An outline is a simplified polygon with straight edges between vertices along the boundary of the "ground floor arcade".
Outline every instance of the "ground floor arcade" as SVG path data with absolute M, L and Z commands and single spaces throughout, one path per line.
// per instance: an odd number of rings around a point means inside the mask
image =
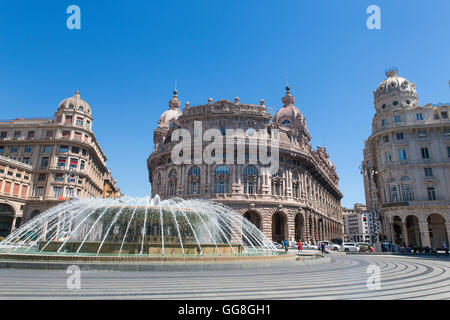
M 391 212 L 382 214 L 382 219 L 383 231 L 387 241 L 391 241 L 396 244 L 401 246 L 422 247 L 426 247 L 438 249 L 443 249 L 443 244 L 445 240 L 448 246 L 450 231 L 450 212 L 446 211 L 436 211 L 427 213 L 419 213 L 404 211 Z

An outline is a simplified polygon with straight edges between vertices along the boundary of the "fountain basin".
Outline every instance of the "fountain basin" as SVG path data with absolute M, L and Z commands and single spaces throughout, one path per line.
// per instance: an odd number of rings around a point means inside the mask
M 98 254 L 107 254 L 114 255 L 123 254 L 127 255 L 134 254 L 140 254 L 141 250 L 149 255 L 186 255 L 191 256 L 214 255 L 226 255 L 243 254 L 243 249 L 241 245 L 231 244 L 209 244 L 205 243 L 197 245 L 192 243 L 183 245 L 183 251 L 179 244 L 174 242 L 165 243 L 163 251 L 162 242 L 158 242 L 146 243 L 142 246 L 141 242 L 127 242 L 122 246 L 122 242 L 104 242 Z M 60 247 L 64 246 L 64 253 L 88 253 L 97 254 L 100 247 L 101 242 L 85 242 L 79 252 L 81 241 L 63 243 L 63 241 L 39 241 L 39 251 L 44 252 L 57 252 Z

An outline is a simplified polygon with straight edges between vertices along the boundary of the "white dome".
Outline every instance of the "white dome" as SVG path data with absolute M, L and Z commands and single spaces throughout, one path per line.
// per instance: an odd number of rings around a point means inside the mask
M 75 91 L 77 92 L 71 97 L 67 98 L 60 102 L 58 109 L 66 108 L 67 109 L 73 109 L 86 112 L 90 114 L 91 113 L 91 109 L 89 105 L 85 100 L 81 99 L 79 91 Z
M 158 122 L 158 126 L 161 127 L 169 127 L 171 123 L 175 122 L 182 113 L 180 110 L 180 107 L 181 103 L 178 99 L 177 95 L 177 91 L 176 90 L 172 93 L 174 94 L 173 98 L 169 101 L 169 109 L 162 113 L 162 114 L 159 121 Z
M 380 83 L 377 89 L 374 93 L 376 99 L 386 94 L 393 93 L 408 93 L 413 95 L 417 95 L 415 85 L 416 84 L 412 83 L 405 78 L 398 76 L 398 70 L 395 68 L 390 68 L 385 72 L 387 78 Z

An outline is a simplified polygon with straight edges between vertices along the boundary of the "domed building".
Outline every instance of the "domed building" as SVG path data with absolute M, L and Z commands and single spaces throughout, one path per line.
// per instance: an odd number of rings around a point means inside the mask
M 6 236 L 16 227 L 51 207 L 65 201 L 76 198 L 103 197 L 112 197 L 120 195 L 120 191 L 106 166 L 106 156 L 102 150 L 92 130 L 93 120 L 91 107 L 80 95 L 78 90 L 74 95 L 60 102 L 52 118 L 32 119 L 19 118 L 14 120 L 0 122 L 0 236 Z
M 162 114 L 154 133 L 154 149 L 147 161 L 150 182 L 152 186 L 152 196 L 158 195 L 163 199 L 174 197 L 206 199 L 223 203 L 232 208 L 253 223 L 273 241 L 288 240 L 298 240 L 314 243 L 320 240 L 330 240 L 334 238 L 343 238 L 342 210 L 340 203 L 342 196 L 338 186 L 339 177 L 325 147 L 313 150 L 310 143 L 311 137 L 306 126 L 305 118 L 295 105 L 295 100 L 287 86 L 285 95 L 282 99 L 283 105 L 272 118 L 263 100 L 258 104 L 243 104 L 238 97 L 233 102 L 226 100 L 213 101 L 210 97 L 207 104 L 194 106 L 187 102 L 182 112 L 177 90 L 169 102 L 169 109 Z M 209 143 L 203 135 L 207 129 L 215 129 L 219 135 L 228 136 L 228 130 L 238 131 L 242 128 L 242 135 L 236 140 L 236 148 L 243 150 L 243 161 L 239 161 L 239 152 L 224 152 L 223 159 L 220 154 L 214 163 L 202 160 Z M 279 155 L 278 170 L 272 172 L 267 163 L 263 164 L 259 156 L 251 154 L 256 141 L 266 141 L 267 146 L 277 143 Z M 171 136 L 177 130 L 183 130 L 191 137 L 189 157 L 191 161 L 175 163 L 172 154 L 179 142 Z M 200 151 L 196 149 L 195 145 L 204 147 Z M 222 143 L 226 150 L 225 138 Z
M 365 141 L 363 168 L 367 208 L 375 213 L 381 223 L 380 233 L 384 240 L 407 246 L 442 248 L 450 233 L 450 137 L 449 104 L 433 104 L 419 105 L 415 84 L 404 78 L 399 76 L 397 68 L 391 68 L 386 71 L 386 77 L 373 93 L 375 113 L 372 123 L 372 135 Z M 379 222 L 373 231 L 380 227 Z

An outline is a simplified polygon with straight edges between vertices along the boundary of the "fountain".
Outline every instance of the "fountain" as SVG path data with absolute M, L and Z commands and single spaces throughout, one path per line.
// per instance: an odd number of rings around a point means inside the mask
M 57 205 L 29 221 L 12 233 L 0 243 L 0 254 L 62 256 L 119 257 L 224 257 L 269 256 L 277 255 L 277 251 L 272 242 L 252 223 L 223 204 L 197 199 L 187 200 L 176 198 L 161 201 L 158 195 L 152 199 L 148 197 L 140 198 L 125 197 L 113 199 L 86 199 L 74 200 Z

